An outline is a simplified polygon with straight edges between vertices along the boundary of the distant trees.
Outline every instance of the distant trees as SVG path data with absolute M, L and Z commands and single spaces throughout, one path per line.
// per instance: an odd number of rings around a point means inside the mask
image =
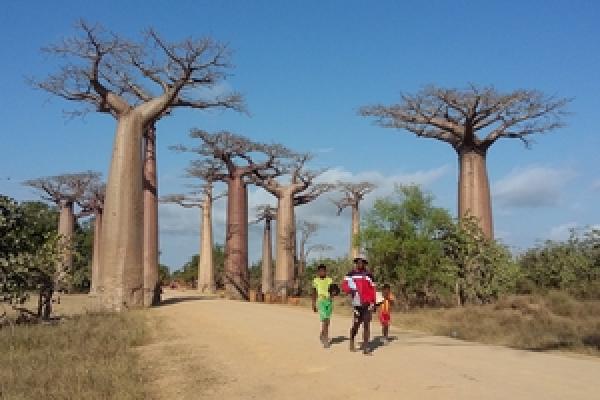
M 376 187 L 375 185 L 369 182 L 364 181 L 355 183 L 349 182 L 337 182 L 337 189 L 341 192 L 342 197 L 333 201 L 338 210 L 337 214 L 340 215 L 345 208 L 351 208 L 351 226 L 348 256 L 351 260 L 358 256 L 360 250 L 357 244 L 356 240 L 360 232 L 360 203 L 368 193 L 372 192 Z
M 179 268 L 171 273 L 170 279 L 174 281 L 181 281 L 191 285 L 198 281 L 198 274 L 199 254 L 196 254 L 191 257 L 189 261 Z M 224 246 L 220 244 L 215 244 L 213 250 L 214 258 L 215 280 L 216 289 L 224 289 L 226 280 L 225 273 L 225 253 Z
M 58 237 L 62 241 L 63 259 L 56 272 L 55 282 L 58 289 L 68 289 L 67 285 L 68 271 L 73 267 L 73 243 L 75 224 L 77 217 L 74 208 L 77 203 L 82 201 L 92 187 L 97 184 L 100 174 L 92 171 L 65 174 L 34 179 L 26 181 L 23 184 L 37 190 L 43 199 L 55 204 L 59 209 Z
M 275 292 L 285 297 L 289 295 L 297 277 L 296 263 L 297 251 L 295 207 L 310 203 L 326 192 L 332 191 L 335 185 L 328 183 L 319 183 L 315 180 L 322 172 L 309 170 L 306 165 L 313 157 L 309 154 L 286 154 L 289 160 L 283 168 L 275 169 L 273 173 L 269 169 L 255 172 L 255 183 L 271 193 L 277 200 L 276 264 L 275 273 Z M 284 176 L 284 179 L 277 180 L 278 176 Z M 289 180 L 285 180 L 286 176 L 289 176 Z
M 310 244 L 311 241 L 317 233 L 319 228 L 319 224 L 308 221 L 301 221 L 298 225 L 297 229 L 299 234 L 298 237 L 298 258 L 297 275 L 302 276 L 306 268 L 307 262 L 311 254 L 317 252 L 324 252 L 334 249 L 330 246 L 325 244 Z
M 91 273 L 89 277 L 90 285 L 90 293 L 95 295 L 98 285 L 101 280 L 101 270 L 100 255 L 101 247 L 102 223 L 104 208 L 105 184 L 100 182 L 93 182 L 88 188 L 81 199 L 78 202 L 84 215 L 93 215 L 93 235 Z
M 430 138 L 448 143 L 456 151 L 459 161 L 458 204 L 458 213 L 460 217 L 471 216 L 475 217 L 483 233 L 489 238 L 493 237 L 492 211 L 486 161 L 488 150 L 497 140 L 509 138 L 521 140 L 528 148 L 531 144 L 531 135 L 549 132 L 564 125 L 561 118 L 565 113 L 564 109 L 569 100 L 546 96 L 537 90 L 518 90 L 503 94 L 492 87 L 480 87 L 472 85 L 464 89 L 451 89 L 428 86 L 414 95 L 403 94 L 400 103 L 391 105 L 376 105 L 361 107 L 359 115 L 375 118 L 376 123 L 384 127 L 406 130 L 419 137 Z
M 271 293 L 273 290 L 273 270 L 272 235 L 272 221 L 276 219 L 277 210 L 266 203 L 256 208 L 256 223 L 264 221 L 263 241 L 262 246 L 261 271 L 261 282 L 260 287 L 263 294 Z
M 275 176 L 283 174 L 278 167 L 280 160 L 289 156 L 290 151 L 283 146 L 275 144 L 264 144 L 255 142 L 243 136 L 226 131 L 211 133 L 198 129 L 193 129 L 190 133 L 190 137 L 200 140 L 200 145 L 196 147 L 174 146 L 175 150 L 194 153 L 200 157 L 192 161 L 189 170 L 214 170 L 212 177 L 214 181 L 221 181 L 227 184 L 227 214 L 225 252 L 226 250 L 226 290 L 228 298 L 241 299 L 248 299 L 249 294 L 248 259 L 248 196 L 247 187 L 250 182 L 256 183 L 256 179 L 251 179 L 260 173 L 267 171 Z
M 563 290 L 579 297 L 600 299 L 600 230 L 591 228 L 584 230 L 572 230 L 568 239 L 564 241 L 547 241 L 527 250 L 517 258 L 521 267 L 523 279 L 519 286 L 519 291 L 527 293 L 538 290 Z
M 193 185 L 200 190 L 187 194 L 176 194 L 164 196 L 160 200 L 165 203 L 174 203 L 187 208 L 199 208 L 201 212 L 200 244 L 199 251 L 198 270 L 197 275 L 198 279 L 197 288 L 200 292 L 214 293 L 216 288 L 215 279 L 215 271 L 213 250 L 214 248 L 213 231 L 212 210 L 214 201 L 226 195 L 225 194 L 213 195 L 213 174 L 218 171 L 206 169 L 197 172 L 195 168 L 190 168 L 188 171 L 188 177 L 204 178 L 205 183 L 201 185 Z

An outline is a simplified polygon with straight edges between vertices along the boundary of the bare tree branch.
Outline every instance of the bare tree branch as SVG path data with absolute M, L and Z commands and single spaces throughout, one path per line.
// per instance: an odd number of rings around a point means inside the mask
M 298 194 L 294 197 L 294 206 L 297 206 L 307 204 L 315 200 L 323 194 L 331 191 L 335 189 L 335 185 L 327 183 L 319 183 L 313 185 L 303 192 Z
M 204 202 L 202 198 L 193 195 L 187 194 L 170 194 L 172 195 L 167 195 L 160 198 L 160 203 L 166 203 L 177 204 L 183 207 L 188 208 L 202 208 Z
M 465 89 L 447 89 L 428 86 L 414 95 L 402 95 L 401 103 L 389 106 L 379 105 L 362 107 L 359 111 L 360 115 L 374 117 L 376 123 L 384 127 L 404 129 L 418 136 L 436 139 L 449 143 L 458 150 L 464 147 L 477 148 L 484 151 L 500 138 L 517 138 L 524 142 L 527 147 L 531 142 L 527 136 L 548 132 L 564 125 L 561 118 L 566 114 L 565 107 L 571 99 L 548 97 L 536 90 L 518 90 L 505 94 L 499 93 L 494 87 L 480 87 L 471 85 Z
M 257 223 L 261 221 L 265 221 L 268 223 L 276 219 L 277 208 L 273 207 L 268 204 L 262 204 L 255 208 L 256 215 L 256 219 L 251 223 Z
M 254 181 L 256 176 L 263 174 L 270 176 L 278 176 L 285 172 L 281 166 L 285 158 L 292 154 L 290 150 L 279 144 L 262 144 L 254 142 L 245 137 L 226 131 L 211 133 L 197 129 L 193 129 L 190 134 L 191 138 L 200 139 L 201 143 L 198 147 L 189 147 L 181 145 L 170 147 L 176 151 L 193 153 L 199 155 L 199 159 L 193 161 L 187 170 L 188 176 L 194 176 L 213 181 L 227 181 L 235 176 L 242 176 Z
M 88 190 L 99 183 L 100 173 L 92 171 L 88 171 L 80 173 L 73 173 L 34 179 L 23 182 L 24 185 L 34 188 L 42 193 L 41 197 L 58 205 L 64 202 L 75 203 L 85 197 Z
M 81 209 L 79 216 L 85 216 L 90 215 L 98 212 L 102 212 L 104 208 L 104 205 L 106 186 L 103 182 L 95 181 L 92 181 L 83 195 L 83 196 L 77 199 L 77 203 Z
M 377 185 L 364 181 L 356 183 L 346 182 L 337 182 L 336 188 L 342 192 L 343 197 L 337 200 L 332 200 L 338 209 L 337 213 L 338 217 L 346 207 L 358 207 L 359 203 L 363 200 L 365 195 L 373 191 Z
M 227 78 L 227 71 L 232 67 L 229 61 L 230 53 L 226 46 L 210 38 L 194 39 L 189 38 L 179 42 L 168 42 L 152 29 L 147 30 L 142 40 L 130 41 L 97 25 L 92 26 L 84 21 L 79 21 L 76 26 L 77 34 L 54 45 L 41 49 L 45 52 L 69 60 L 58 71 L 41 81 L 31 80 L 32 85 L 67 100 L 90 104 L 98 111 L 109 113 L 117 118 L 136 106 L 148 120 L 155 119 L 176 107 L 206 108 L 224 108 L 245 111 L 243 99 L 239 93 L 211 94 L 211 89 Z M 89 110 L 85 108 L 74 114 L 80 114 Z

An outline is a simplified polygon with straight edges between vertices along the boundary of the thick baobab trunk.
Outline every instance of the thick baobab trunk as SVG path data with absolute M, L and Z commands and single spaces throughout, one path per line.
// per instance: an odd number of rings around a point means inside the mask
M 60 205 L 59 225 L 58 232 L 61 238 L 62 253 L 61 262 L 57 269 L 55 278 L 56 288 L 59 290 L 63 290 L 67 289 L 67 276 L 72 267 L 73 259 L 73 253 L 72 244 L 74 229 L 74 222 L 73 203 L 70 201 L 63 201 Z
M 288 296 L 293 283 L 295 236 L 293 233 L 294 225 L 294 217 L 293 194 L 291 191 L 285 190 L 278 199 L 277 220 L 276 245 L 275 289 L 276 293 L 284 297 Z
M 271 220 L 267 219 L 265 225 L 263 240 L 262 263 L 262 269 L 261 290 L 263 294 L 266 294 L 272 292 L 273 288 L 272 254 L 272 243 Z
M 360 232 L 360 214 L 358 205 L 354 205 L 351 209 L 352 217 L 351 228 L 350 245 L 349 256 L 352 260 L 358 256 L 360 252 L 359 247 L 356 243 L 357 238 Z
M 154 127 L 150 127 L 144 136 L 144 153 L 143 180 L 144 232 L 143 265 L 144 299 L 144 306 L 148 307 L 160 303 L 160 289 L 158 279 L 158 209 L 157 186 L 156 163 L 156 137 Z
M 468 215 L 476 217 L 485 236 L 489 238 L 493 238 L 493 228 L 491 202 L 489 184 L 486 166 L 486 154 L 473 149 L 461 149 L 458 154 L 459 156 L 459 166 L 458 201 L 459 215 L 461 218 Z
M 201 209 L 202 216 L 201 237 L 198 272 L 198 289 L 203 292 L 214 293 L 216 289 L 214 269 L 213 250 L 212 208 L 212 194 L 207 190 Z
M 94 233 L 92 254 L 91 277 L 90 294 L 96 294 L 99 283 L 101 279 L 101 263 L 100 258 L 102 223 L 102 211 L 98 210 L 95 214 L 94 225 Z
M 249 287 L 248 276 L 248 220 L 247 197 L 247 188 L 242 176 L 236 176 L 228 181 L 227 229 L 226 240 L 225 279 L 226 293 L 229 298 L 248 300 L 248 291 Z
M 108 308 L 117 311 L 133 307 L 143 307 L 143 203 L 142 146 L 143 122 L 140 116 L 131 112 L 119 119 L 116 132 L 111 163 L 106 188 L 100 257 L 102 264 L 102 280 L 98 289 L 103 305 Z

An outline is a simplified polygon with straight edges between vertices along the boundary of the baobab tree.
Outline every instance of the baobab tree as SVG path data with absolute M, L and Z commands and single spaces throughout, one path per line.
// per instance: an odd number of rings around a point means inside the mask
M 197 187 L 198 190 L 185 195 L 179 194 L 165 196 L 160 199 L 165 203 L 174 203 L 187 208 L 199 208 L 201 211 L 201 221 L 200 242 L 198 272 L 198 282 L 197 286 L 198 290 L 204 293 L 214 293 L 216 289 L 214 259 L 214 245 L 212 219 L 213 202 L 226 195 L 226 192 L 215 196 L 213 193 L 213 181 L 216 176 L 216 171 L 212 172 L 209 170 L 196 171 L 192 168 L 188 168 L 188 176 L 205 178 L 205 183 Z
M 90 186 L 81 199 L 77 201 L 81 209 L 81 215 L 93 215 L 94 221 L 94 232 L 92 254 L 90 294 L 95 295 L 102 275 L 100 258 L 101 240 L 102 224 L 104 204 L 105 188 L 105 184 L 100 182 L 93 182 Z
M 498 92 L 494 87 L 480 87 L 472 85 L 465 89 L 448 89 L 428 86 L 414 95 L 403 94 L 400 103 L 392 105 L 375 105 L 363 107 L 358 111 L 360 115 L 376 118 L 376 123 L 384 127 L 402 129 L 406 130 L 420 137 L 436 139 L 450 144 L 458 154 L 459 164 L 458 197 L 458 211 L 461 218 L 470 214 L 477 219 L 484 234 L 489 238 L 493 238 L 493 226 L 490 193 L 486 164 L 486 157 L 489 149 L 497 140 L 507 138 L 520 139 L 528 149 L 532 143 L 530 136 L 536 134 L 542 134 L 563 126 L 562 118 L 568 99 L 547 96 L 536 90 L 518 90 L 507 93 Z
M 289 182 L 277 182 L 275 174 L 269 174 L 270 171 L 257 171 L 255 175 L 256 179 L 255 183 L 262 187 L 276 197 L 278 202 L 277 209 L 276 258 L 275 285 L 275 291 L 283 297 L 288 296 L 295 280 L 296 238 L 295 207 L 309 203 L 315 200 L 321 195 L 333 189 L 334 185 L 326 183 L 316 183 L 315 180 L 321 173 L 305 169 L 305 164 L 313 157 L 309 154 L 292 155 L 291 160 L 284 169 L 276 172 L 280 175 L 283 170 L 289 176 Z
M 217 107 L 241 110 L 243 106 L 241 97 L 236 93 L 203 99 L 201 88 L 210 88 L 223 80 L 230 65 L 228 48 L 210 38 L 196 39 L 189 38 L 179 42 L 167 42 L 153 28 L 146 31 L 141 42 L 128 40 L 97 25 L 92 26 L 82 21 L 77 24 L 79 35 L 65 40 L 44 50 L 48 53 L 67 59 L 67 63 L 56 73 L 42 81 L 34 82 L 36 86 L 66 100 L 87 104 L 91 107 L 73 113 L 78 114 L 94 109 L 99 112 L 111 114 L 117 122 L 113 149 L 106 190 L 101 259 L 106 273 L 99 291 L 105 306 L 116 310 L 143 305 L 143 251 L 144 247 L 143 214 L 142 138 L 147 129 L 161 118 L 179 107 L 202 109 Z
M 242 136 L 225 131 L 212 134 L 195 128 L 190 134 L 191 138 L 200 139 L 202 143 L 199 147 L 191 148 L 183 146 L 175 146 L 174 150 L 191 152 L 201 155 L 200 159 L 192 161 L 190 168 L 200 170 L 214 168 L 216 160 L 218 169 L 214 174 L 215 181 L 224 181 L 227 185 L 227 213 L 225 255 L 225 286 L 228 298 L 248 300 L 248 210 L 247 185 L 250 178 L 261 172 L 266 171 L 278 176 L 281 172 L 278 166 L 282 158 L 288 157 L 291 152 L 281 145 L 267 145 L 254 142 Z
M 328 251 L 332 249 L 332 247 L 328 245 L 318 244 L 309 245 L 309 242 L 313 236 L 318 232 L 319 224 L 307 221 L 302 221 L 298 227 L 298 232 L 301 234 L 298 242 L 299 247 L 298 274 L 300 277 L 305 271 L 307 261 L 311 253 Z
M 344 182 L 338 182 L 337 187 L 342 193 L 343 197 L 338 200 L 332 200 L 338 209 L 337 214 L 339 216 L 345 208 L 350 207 L 351 211 L 351 226 L 349 251 L 348 256 L 352 259 L 358 256 L 360 249 L 356 242 L 356 239 L 360 232 L 360 210 L 359 206 L 365 195 L 373 191 L 376 187 L 375 185 L 369 182 L 364 181 L 356 183 Z
M 271 230 L 272 221 L 276 219 L 276 209 L 266 203 L 265 205 L 256 206 L 256 218 L 255 223 L 262 221 L 264 221 L 264 227 L 262 253 L 261 278 L 261 292 L 265 294 L 273 292 L 273 270 L 272 247 L 272 228 Z
M 81 200 L 90 186 L 98 181 L 100 174 L 96 172 L 89 171 L 80 173 L 65 174 L 41 178 L 25 181 L 24 185 L 31 187 L 41 192 L 41 197 L 46 200 L 56 204 L 59 209 L 59 217 L 58 232 L 61 241 L 62 257 L 62 261 L 57 269 L 55 283 L 58 290 L 65 289 L 68 273 L 72 267 L 73 263 L 73 252 L 72 245 L 74 230 L 75 219 L 74 206 L 78 200 Z

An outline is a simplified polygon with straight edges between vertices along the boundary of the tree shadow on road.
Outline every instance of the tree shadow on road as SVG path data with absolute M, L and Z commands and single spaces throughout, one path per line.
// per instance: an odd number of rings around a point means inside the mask
M 189 301 L 210 300 L 214 300 L 218 298 L 219 297 L 213 296 L 187 296 L 183 297 L 174 297 L 163 300 L 161 302 L 159 306 L 167 306 Z

